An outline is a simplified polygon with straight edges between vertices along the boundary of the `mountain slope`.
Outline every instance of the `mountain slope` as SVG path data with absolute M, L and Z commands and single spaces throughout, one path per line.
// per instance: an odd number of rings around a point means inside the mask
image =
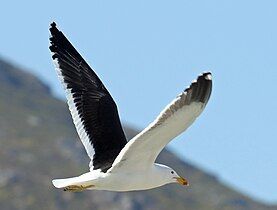
M 267 206 L 257 202 L 225 186 L 214 177 L 181 160 L 169 151 L 164 150 L 159 157 L 159 162 L 173 166 L 179 174 L 184 174 L 191 184 L 189 188 L 172 184 L 152 190 L 124 193 L 117 193 L 101 191 L 90 191 L 79 193 L 70 193 L 55 189 L 51 183 L 51 179 L 68 176 L 75 176 L 88 170 L 89 161 L 75 131 L 66 103 L 53 97 L 50 92 L 49 87 L 35 77 L 0 59 L 0 169 L 0 203 L 1 209 L 39 209 L 43 210 L 66 209 L 75 210 L 80 208 L 100 210 L 109 209 L 129 209 L 133 210 L 152 209 L 166 210 L 172 208 L 176 209 L 197 210 L 203 209 L 208 210 L 256 210 L 277 210 L 276 206 Z M 135 135 L 137 131 L 125 126 L 126 135 L 130 138 Z

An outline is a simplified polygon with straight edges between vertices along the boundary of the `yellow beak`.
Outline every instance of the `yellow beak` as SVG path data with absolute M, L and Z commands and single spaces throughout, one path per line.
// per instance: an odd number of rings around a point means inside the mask
M 189 186 L 189 184 L 187 180 L 185 178 L 181 177 L 174 177 L 177 181 L 178 183 L 185 186 Z

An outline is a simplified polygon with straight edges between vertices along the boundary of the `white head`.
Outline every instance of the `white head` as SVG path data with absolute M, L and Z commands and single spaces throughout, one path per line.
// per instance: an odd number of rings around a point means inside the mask
M 166 183 L 164 184 L 173 183 L 177 183 L 182 185 L 187 186 L 189 185 L 188 181 L 184 178 L 180 176 L 171 168 L 165 165 L 159 164 L 155 164 L 155 167 L 158 172 L 162 178 Z

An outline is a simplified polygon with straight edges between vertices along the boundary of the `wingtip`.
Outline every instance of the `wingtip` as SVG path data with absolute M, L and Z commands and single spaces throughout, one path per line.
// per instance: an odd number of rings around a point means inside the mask
M 53 21 L 50 25 L 49 32 L 50 30 L 50 35 L 49 40 L 50 38 L 50 44 L 49 48 L 51 52 L 55 52 L 54 41 L 55 37 L 57 37 L 59 32 L 59 31 L 56 26 L 58 26 L 55 24 L 57 23 Z M 54 58 L 52 55 L 53 59 L 54 59 Z
M 59 31 L 55 22 L 54 21 L 50 24 L 50 28 L 49 29 L 52 37 L 59 32 Z
M 199 101 L 205 104 L 208 102 L 211 93 L 212 87 L 212 73 L 210 72 L 204 72 L 198 76 L 197 79 L 192 81 L 191 85 L 184 90 L 185 93 L 188 94 L 191 101 Z
M 56 23 L 53 21 L 50 25 L 50 30 L 52 28 L 56 28 Z
M 208 71 L 209 72 L 204 72 L 198 77 L 204 77 L 205 80 L 212 80 L 212 73 Z
M 187 87 L 184 91 L 184 92 L 191 88 L 191 86 L 195 84 L 200 80 L 204 81 L 203 80 L 203 79 L 207 81 L 212 81 L 212 73 L 208 71 L 206 72 L 204 72 L 198 75 L 197 79 L 194 79 L 191 83 L 191 85 Z

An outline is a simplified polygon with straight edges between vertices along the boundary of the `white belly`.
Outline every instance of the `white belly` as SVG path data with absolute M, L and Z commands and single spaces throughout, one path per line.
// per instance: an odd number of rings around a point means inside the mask
M 159 171 L 154 168 L 151 170 L 139 171 L 120 171 L 103 173 L 99 170 L 91 171 L 80 176 L 71 178 L 53 180 L 54 186 L 58 188 L 64 188 L 70 186 L 80 186 L 85 189 L 94 190 L 122 191 L 146 190 L 158 187 L 170 183 L 164 179 L 163 173 L 159 173 Z
M 126 191 L 143 190 L 155 188 L 161 186 L 165 184 L 164 181 L 158 179 L 154 176 L 148 173 L 134 172 L 130 173 L 115 173 L 107 174 L 105 177 L 94 180 L 93 184 L 96 186 L 89 189 L 94 190 L 100 190 L 119 191 Z

